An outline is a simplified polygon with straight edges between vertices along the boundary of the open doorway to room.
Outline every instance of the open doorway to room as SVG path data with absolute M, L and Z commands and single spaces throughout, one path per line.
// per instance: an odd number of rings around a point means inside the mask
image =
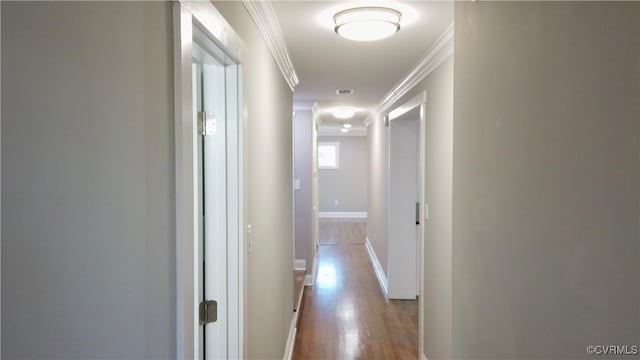
M 416 300 L 419 293 L 419 278 L 420 220 L 420 178 L 419 153 L 420 111 L 419 107 L 393 118 L 389 115 L 388 128 L 389 133 L 388 212 L 388 239 L 389 243 L 388 252 L 388 294 L 390 299 Z
M 243 357 L 243 274 L 245 261 L 243 227 L 244 218 L 243 159 L 243 118 L 242 55 L 245 45 L 212 4 L 204 2 L 175 2 L 174 7 L 175 62 L 176 154 L 176 278 L 177 353 L 180 358 L 218 359 Z M 224 29 L 225 39 L 215 36 L 214 29 Z
M 388 130 L 388 138 L 387 223 L 388 252 L 387 265 L 388 297 L 403 303 L 404 308 L 415 315 L 414 328 L 419 329 L 418 333 L 422 335 L 423 319 L 420 313 L 423 308 L 423 293 L 422 280 L 423 274 L 424 220 L 428 219 L 428 208 L 424 200 L 425 178 L 425 114 L 426 92 L 421 92 L 415 97 L 391 111 L 385 119 L 385 125 Z M 415 346 L 419 354 L 423 351 L 421 341 L 416 341 Z
M 314 157 L 315 159 L 313 140 L 315 136 L 311 106 L 308 104 L 304 106 L 295 105 L 293 115 L 293 156 L 294 224 L 293 262 L 293 281 L 294 289 L 293 296 L 294 312 L 297 312 L 301 304 L 304 287 L 313 284 L 314 259 L 315 255 L 314 225 L 315 211 L 313 205 L 314 179 Z

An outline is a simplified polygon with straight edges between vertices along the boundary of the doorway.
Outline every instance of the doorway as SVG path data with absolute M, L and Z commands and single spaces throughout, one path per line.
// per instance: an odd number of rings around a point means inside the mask
M 202 325 L 202 358 L 216 359 L 229 357 L 229 350 L 238 346 L 236 337 L 228 335 L 228 331 L 237 331 L 237 319 L 233 319 L 238 305 L 239 281 L 237 263 L 233 261 L 233 256 L 237 251 L 239 223 L 239 195 L 238 179 L 239 171 L 238 140 L 238 118 L 232 114 L 232 109 L 237 108 L 238 66 L 214 55 L 199 43 L 205 38 L 196 35 L 193 45 L 193 106 L 194 120 L 198 125 L 197 148 L 198 215 L 198 219 L 202 219 L 198 225 L 199 255 L 199 273 L 203 275 L 199 283 L 200 321 Z M 203 318 L 205 307 L 216 306 L 215 318 Z
M 210 2 L 174 2 L 174 22 L 176 137 L 176 273 L 177 357 L 202 359 L 243 358 L 244 257 L 244 206 L 242 134 L 242 100 L 243 96 L 241 56 L 246 50 L 242 41 Z
M 419 251 L 420 215 L 419 217 L 420 203 L 419 144 L 420 124 L 419 120 L 420 114 L 419 108 L 415 108 L 389 122 L 389 153 L 388 230 L 389 234 L 388 263 L 388 294 L 390 299 L 415 300 L 418 294 Z
M 429 207 L 425 200 L 426 122 L 425 112 L 427 99 L 427 92 L 423 91 L 390 112 L 384 124 L 389 128 L 388 167 L 388 235 L 389 247 L 388 256 L 389 298 L 418 299 L 418 353 L 423 355 L 424 313 L 424 288 L 423 284 L 424 264 L 425 223 L 429 218 Z

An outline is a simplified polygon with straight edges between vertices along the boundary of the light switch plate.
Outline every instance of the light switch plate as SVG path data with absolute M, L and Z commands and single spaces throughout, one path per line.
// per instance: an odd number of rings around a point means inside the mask
M 301 182 L 300 179 L 295 179 L 294 182 L 294 190 L 300 190 L 301 186 Z
M 430 217 L 429 210 L 429 205 L 430 204 L 426 203 L 424 205 L 424 214 L 425 220 L 429 220 L 429 215 Z

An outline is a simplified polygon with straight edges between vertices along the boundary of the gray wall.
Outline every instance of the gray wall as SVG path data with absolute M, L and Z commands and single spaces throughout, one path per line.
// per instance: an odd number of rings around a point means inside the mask
M 425 166 L 426 200 L 430 208 L 430 219 L 424 222 L 425 229 L 424 258 L 424 309 L 424 331 L 423 335 L 425 356 L 430 359 L 437 359 L 451 357 L 451 326 L 452 320 L 451 297 L 452 291 L 451 258 L 452 224 L 451 220 L 452 188 L 453 112 L 453 59 L 450 58 L 442 64 L 387 110 L 390 111 L 416 96 L 423 91 L 427 91 L 428 100 L 425 108 L 426 126 L 424 130 L 426 143 Z M 385 271 L 387 271 L 388 240 L 387 235 L 387 200 L 388 128 L 384 127 L 382 116 L 375 118 L 369 128 L 369 179 L 367 235 Z
M 387 272 L 387 261 L 388 213 L 387 215 L 388 201 L 387 197 L 388 189 L 388 129 L 384 125 L 382 116 L 377 116 L 368 127 L 368 174 L 367 179 L 368 183 L 367 190 L 367 237 L 385 273 Z
M 458 2 L 455 15 L 455 107 L 453 185 L 453 354 L 455 358 L 585 358 L 587 344 L 640 344 L 640 201 L 640 134 L 640 5 L 636 3 L 526 3 Z
M 367 157 L 368 149 L 366 136 L 320 136 L 318 142 L 339 142 L 339 169 L 319 169 L 319 202 L 320 212 L 363 212 L 367 210 Z M 339 204 L 334 204 L 337 199 Z
M 453 70 L 453 59 L 449 59 L 414 89 L 426 89 L 428 93 L 428 101 L 426 105 L 425 164 L 425 198 L 429 206 L 429 220 L 424 222 L 425 234 L 423 254 L 424 258 L 424 272 L 423 276 L 424 300 L 424 331 L 423 336 L 425 356 L 429 359 L 438 359 L 451 357 L 452 289 L 452 244 L 452 169 L 453 147 Z
M 292 190 L 293 168 L 292 111 L 293 107 L 292 93 L 259 32 L 241 2 L 215 1 L 215 5 L 248 46 L 244 68 L 246 99 L 248 118 L 246 126 L 248 133 L 246 138 L 248 207 L 248 221 L 252 226 L 252 250 L 248 255 L 246 304 L 246 358 L 274 359 L 283 357 L 293 311 L 292 255 L 293 251 L 293 194 Z
M 13 3 L 2 1 L 2 8 L 2 213 L 2 358 L 170 358 L 175 356 L 174 208 L 172 42 L 171 8 L 169 3 L 92 2 L 88 3 Z
M 294 195 L 295 199 L 295 259 L 306 259 L 307 269 L 311 269 L 313 257 L 312 228 L 312 152 L 313 148 L 312 139 L 313 133 L 312 129 L 313 125 L 311 110 L 295 110 L 296 115 L 294 121 L 294 178 L 300 180 L 300 189 L 295 191 Z

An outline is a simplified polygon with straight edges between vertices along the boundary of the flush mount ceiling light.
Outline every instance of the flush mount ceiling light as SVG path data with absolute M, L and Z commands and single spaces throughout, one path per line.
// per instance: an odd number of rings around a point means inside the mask
M 353 117 L 355 113 L 355 109 L 349 108 L 337 108 L 339 109 L 334 109 L 332 112 L 333 116 L 340 119 L 347 119 Z
M 343 126 L 343 128 L 348 129 L 349 129 L 353 126 L 349 123 L 344 123 Z
M 341 128 L 341 132 L 343 133 L 347 133 L 349 130 L 350 129 L 345 128 Z
M 360 7 L 344 10 L 334 14 L 335 32 L 341 36 L 351 40 L 360 41 L 371 41 L 383 39 L 392 35 L 400 29 L 400 21 L 402 14 L 398 11 L 394 9 L 383 7 Z

